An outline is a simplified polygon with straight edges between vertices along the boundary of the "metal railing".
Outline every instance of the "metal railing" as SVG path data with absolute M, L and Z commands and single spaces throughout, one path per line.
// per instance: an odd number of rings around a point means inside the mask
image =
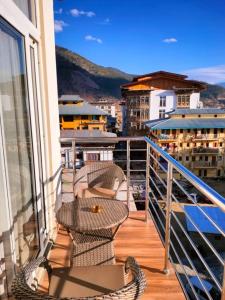
M 73 139 L 65 138 L 61 139 L 61 144 L 62 162 L 66 169 L 73 169 L 73 173 L 75 176 L 76 171 L 86 164 L 99 161 L 108 161 L 113 162 L 122 168 L 126 176 L 126 183 L 122 188 L 120 195 L 122 200 L 125 201 L 130 209 L 140 209 L 144 210 L 146 206 L 146 217 L 148 213 L 147 205 L 145 205 L 146 199 L 146 181 L 147 144 L 143 137 L 114 137 L 112 138 L 79 138 Z
M 169 268 L 169 261 L 171 261 L 176 271 L 177 275 L 187 299 L 206 299 L 215 300 L 220 299 L 225 300 L 225 280 L 224 276 L 225 254 L 225 199 L 219 194 L 172 157 L 147 137 L 130 138 L 122 137 L 123 138 L 79 139 L 61 139 L 64 166 L 73 168 L 73 173 L 84 164 L 91 163 L 91 159 L 109 160 L 119 165 L 124 171 L 126 175 L 125 199 L 130 209 L 134 202 L 136 209 L 145 209 L 146 220 L 151 215 L 165 248 L 164 269 L 166 274 Z M 92 157 L 91 153 L 99 154 Z
M 165 247 L 165 261 L 164 263 L 165 273 L 168 269 L 169 257 L 173 264 L 187 299 L 209 299 L 213 300 L 220 299 L 225 299 L 224 271 L 225 255 L 225 199 L 219 194 L 150 140 L 149 137 L 145 139 L 150 148 L 149 160 L 150 178 L 149 209 L 151 214 Z

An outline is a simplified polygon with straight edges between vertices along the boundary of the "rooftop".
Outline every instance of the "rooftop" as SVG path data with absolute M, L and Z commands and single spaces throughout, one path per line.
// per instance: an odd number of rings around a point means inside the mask
M 223 118 L 218 118 L 212 119 L 214 118 L 194 119 L 182 119 L 184 118 L 178 119 L 172 119 L 168 118 L 166 119 L 156 120 L 147 122 L 144 124 L 152 130 L 163 129 L 192 129 L 213 128 L 217 128 L 217 129 L 221 128 L 225 128 L 225 119 Z
M 59 105 L 59 115 L 106 115 L 108 114 L 104 111 L 95 107 L 96 106 L 91 105 L 88 103 L 84 102 L 81 106 L 73 105 L 66 106 L 64 105 Z
M 70 101 L 72 102 L 76 101 L 79 101 L 84 100 L 79 96 L 81 95 L 61 95 L 61 98 L 60 96 L 59 101 L 68 101 L 66 102 Z
M 167 114 L 172 115 L 184 115 L 207 114 L 225 114 L 225 110 L 224 109 L 212 108 L 200 108 L 198 109 L 177 109 L 173 111 L 169 112 L 167 112 Z
M 61 130 L 60 135 L 61 138 L 107 138 L 116 137 L 118 136 L 114 133 L 104 131 L 96 130 Z

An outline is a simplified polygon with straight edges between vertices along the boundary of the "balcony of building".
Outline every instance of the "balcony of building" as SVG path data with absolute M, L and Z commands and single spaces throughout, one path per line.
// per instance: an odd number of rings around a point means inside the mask
M 202 169 L 207 168 L 205 169 L 212 168 L 217 168 L 218 166 L 218 162 L 216 161 L 194 161 L 196 162 L 192 162 L 192 168 L 204 168 Z
M 222 299 L 224 287 L 223 275 L 225 254 L 225 225 L 223 221 L 225 210 L 225 199 L 208 186 L 149 139 L 140 137 L 140 138 L 103 138 L 99 140 L 93 139 L 61 139 L 62 153 L 63 176 L 62 193 L 63 201 L 71 201 L 74 197 L 74 175 L 85 165 L 102 161 L 116 164 L 123 169 L 126 179 L 117 195 L 117 199 L 125 203 L 129 209 L 129 217 L 122 225 L 114 241 L 116 263 L 123 263 L 128 255 L 134 256 L 144 272 L 147 280 L 147 287 L 141 299 L 209 299 L 213 300 Z M 50 260 L 55 266 L 68 264 L 71 250 L 71 241 L 66 231 L 60 227 L 55 245 L 50 254 Z M 207 164 L 213 166 L 211 162 L 189 162 L 203 165 Z M 87 186 L 85 180 L 80 186 L 81 190 Z
M 218 155 L 219 153 L 219 149 L 217 148 L 213 148 L 207 147 L 209 148 L 201 147 L 196 147 L 192 149 L 192 155 L 196 155 L 200 154 L 199 155 L 203 154 L 208 155 Z

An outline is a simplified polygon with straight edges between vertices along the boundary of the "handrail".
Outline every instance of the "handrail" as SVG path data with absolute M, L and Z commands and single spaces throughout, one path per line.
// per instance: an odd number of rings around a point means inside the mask
M 145 137 L 145 141 L 150 144 L 152 148 L 162 156 L 166 161 L 171 163 L 175 169 L 204 195 L 210 200 L 211 200 L 213 204 L 217 205 L 224 213 L 225 211 L 225 198 L 223 197 L 212 188 L 209 186 L 185 167 L 168 154 L 164 151 L 157 145 L 151 140 L 149 138 Z

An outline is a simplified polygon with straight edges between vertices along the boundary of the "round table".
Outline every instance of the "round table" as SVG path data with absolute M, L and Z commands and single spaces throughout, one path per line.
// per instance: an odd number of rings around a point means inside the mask
M 63 204 L 59 210 L 57 211 L 56 216 L 58 223 L 71 230 L 84 233 L 89 231 L 113 228 L 118 226 L 122 224 L 128 216 L 129 212 L 127 205 L 120 201 L 97 197 L 85 199 L 76 199 L 75 201 Z M 92 208 L 96 205 L 98 205 L 103 208 L 100 212 L 96 213 L 92 212 Z

